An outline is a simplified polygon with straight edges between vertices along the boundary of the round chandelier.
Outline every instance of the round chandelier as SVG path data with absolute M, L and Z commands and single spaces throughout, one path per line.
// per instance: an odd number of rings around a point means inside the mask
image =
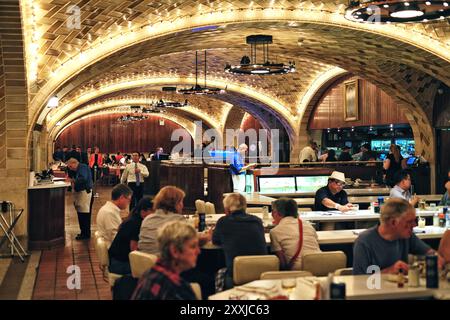
M 233 66 L 228 63 L 225 67 L 225 72 L 236 74 L 245 74 L 249 75 L 254 74 L 264 75 L 273 74 L 284 74 L 292 72 L 295 72 L 295 62 L 290 62 L 288 64 L 269 62 L 269 44 L 272 44 L 272 35 L 251 35 L 246 37 L 246 43 L 251 45 L 250 57 L 245 55 L 241 58 L 240 65 Z M 257 48 L 260 44 L 262 47 L 262 63 L 257 63 Z
M 198 51 L 196 51 L 195 62 L 195 85 L 189 88 L 185 88 L 181 89 L 178 90 L 178 93 L 186 94 L 191 95 L 189 94 L 202 95 L 221 94 L 226 92 L 226 87 L 224 91 L 223 89 L 207 87 L 206 83 L 207 67 L 207 52 L 205 49 L 204 58 L 204 86 L 202 87 L 198 82 Z
M 443 20 L 450 15 L 450 9 L 449 2 L 445 1 L 421 1 L 395 0 L 375 1 L 350 1 L 345 14 L 345 18 L 352 21 L 366 23 L 397 23 L 420 22 L 427 22 L 433 20 Z

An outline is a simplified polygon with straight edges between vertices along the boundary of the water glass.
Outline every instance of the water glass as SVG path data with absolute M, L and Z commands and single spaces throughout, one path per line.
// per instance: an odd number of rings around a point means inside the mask
M 418 222 L 418 227 L 421 228 L 425 228 L 426 224 L 426 222 L 425 218 L 419 217 Z

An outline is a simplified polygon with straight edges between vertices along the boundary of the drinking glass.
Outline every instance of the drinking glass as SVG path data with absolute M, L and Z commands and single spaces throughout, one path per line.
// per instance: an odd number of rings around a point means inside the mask
M 282 287 L 288 296 L 289 296 L 291 292 L 295 289 L 296 285 L 296 279 L 294 278 L 288 278 L 286 279 L 282 279 L 281 284 Z

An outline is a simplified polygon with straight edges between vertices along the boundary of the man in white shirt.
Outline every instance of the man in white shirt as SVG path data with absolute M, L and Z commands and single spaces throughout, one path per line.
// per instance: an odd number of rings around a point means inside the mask
M 307 221 L 303 221 L 298 218 L 298 207 L 296 202 L 292 199 L 284 198 L 276 199 L 272 204 L 272 214 L 276 227 L 270 230 L 271 246 L 272 251 L 277 255 L 280 261 L 281 270 L 302 270 L 302 256 L 308 253 L 321 252 L 318 242 L 318 237 L 316 232 L 312 225 Z
M 140 163 L 139 162 L 140 155 L 139 152 L 132 152 L 132 163 L 128 164 L 125 169 L 122 175 L 121 179 L 121 183 L 126 184 L 130 187 L 133 192 L 132 199 L 130 205 L 130 211 L 134 208 L 143 196 L 144 186 L 144 178 L 149 177 L 149 172 L 146 166 Z
M 300 163 L 305 162 L 316 162 L 317 160 L 317 155 L 316 151 L 317 149 L 317 145 L 314 141 L 310 141 L 308 146 L 305 147 L 301 150 L 299 160 Z
M 126 209 L 130 203 L 132 195 L 132 190 L 127 186 L 123 184 L 118 184 L 113 188 L 111 196 L 112 201 L 107 201 L 105 205 L 102 206 L 98 212 L 97 217 L 97 229 L 99 232 L 101 237 L 103 237 L 109 248 L 117 233 L 122 220 L 120 215 L 120 211 Z
M 411 178 L 408 172 L 404 170 L 398 172 L 395 176 L 395 180 L 396 184 L 390 191 L 390 198 L 400 198 L 408 201 L 413 207 L 417 204 L 420 199 L 419 197 L 411 195 L 410 189 L 411 187 Z

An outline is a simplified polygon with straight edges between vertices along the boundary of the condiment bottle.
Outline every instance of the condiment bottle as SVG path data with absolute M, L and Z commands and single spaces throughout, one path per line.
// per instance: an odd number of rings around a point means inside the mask
M 398 288 L 402 288 L 404 287 L 404 283 L 405 281 L 403 273 L 403 269 L 399 269 L 398 271 L 397 278 L 397 284 Z

